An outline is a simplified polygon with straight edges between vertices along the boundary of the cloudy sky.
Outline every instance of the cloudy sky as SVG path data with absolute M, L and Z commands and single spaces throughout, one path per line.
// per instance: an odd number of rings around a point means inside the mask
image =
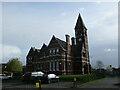
M 95 67 L 96 63 L 96 61 L 100 60 L 101 61 L 107 66 L 111 64 L 115 67 L 119 66 L 118 65 L 118 35 L 118 3 L 116 2 L 102 2 L 104 3 L 96 2 L 55 2 L 15 2 L 8 2 L 2 4 L 2 29 L 0 33 L 2 33 L 2 42 L 0 42 L 0 47 L 2 44 L 2 50 L 1 54 L 2 54 L 1 60 L 5 63 L 6 62 L 11 58 L 15 57 L 19 57 L 23 64 L 24 66 L 25 64 L 26 56 L 28 52 L 31 47 L 41 48 L 42 44 L 44 43 L 48 44 L 53 35 L 63 40 L 65 40 L 65 34 L 69 34 L 72 38 L 74 35 L 74 29 L 76 21 L 78 17 L 79 12 L 80 13 L 86 26 L 88 29 L 89 48 L 90 54 L 90 60 L 93 67 Z

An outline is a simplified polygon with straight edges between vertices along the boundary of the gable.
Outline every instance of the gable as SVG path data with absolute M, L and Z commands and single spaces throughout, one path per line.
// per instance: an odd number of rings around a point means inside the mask
M 35 49 L 35 47 L 31 47 L 31 49 L 29 51 L 27 56 L 32 56 L 33 54 L 33 56 L 39 52 L 40 50 L 39 49 Z
M 41 49 L 41 51 L 44 51 L 47 47 L 48 46 L 44 43 Z
M 52 47 L 50 48 L 55 47 L 59 47 L 63 50 L 65 51 L 66 49 L 66 42 L 63 41 L 57 38 L 53 35 L 53 36 L 48 46 L 48 47 Z

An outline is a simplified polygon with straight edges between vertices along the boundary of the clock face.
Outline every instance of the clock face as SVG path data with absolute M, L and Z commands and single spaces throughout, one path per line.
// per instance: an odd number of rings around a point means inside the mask
M 81 38 L 77 39 L 80 41 L 81 41 Z

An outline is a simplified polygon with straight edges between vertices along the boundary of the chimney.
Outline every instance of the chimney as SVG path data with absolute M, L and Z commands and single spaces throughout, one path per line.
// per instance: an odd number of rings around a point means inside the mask
M 66 36 L 66 46 L 67 52 L 69 55 L 70 51 L 70 37 L 67 33 L 65 36 Z
M 73 37 L 71 38 L 72 44 L 73 47 L 75 44 L 75 38 Z

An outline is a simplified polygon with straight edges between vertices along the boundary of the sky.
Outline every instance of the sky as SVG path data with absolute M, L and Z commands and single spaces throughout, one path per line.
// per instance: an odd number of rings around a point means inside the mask
M 2 35 L 2 39 L 0 43 L 0 44 L 2 51 L 0 54 L 3 57 L 0 57 L 2 63 L 8 62 L 10 58 L 19 57 L 24 66 L 26 63 L 26 56 L 31 47 L 41 48 L 44 42 L 48 45 L 53 35 L 65 41 L 65 34 L 69 34 L 71 38 L 72 37 L 75 36 L 74 28 L 78 17 L 79 12 L 80 13 L 85 24 L 88 30 L 88 41 L 90 57 L 90 62 L 92 65 L 92 67 L 96 67 L 96 61 L 101 61 L 104 63 L 105 67 L 109 65 L 113 65 L 113 67 L 117 67 L 118 65 L 118 3 L 116 2 L 6 2 L 2 3 L 2 23 L 2 30 L 0 30 L 0 32 Z

